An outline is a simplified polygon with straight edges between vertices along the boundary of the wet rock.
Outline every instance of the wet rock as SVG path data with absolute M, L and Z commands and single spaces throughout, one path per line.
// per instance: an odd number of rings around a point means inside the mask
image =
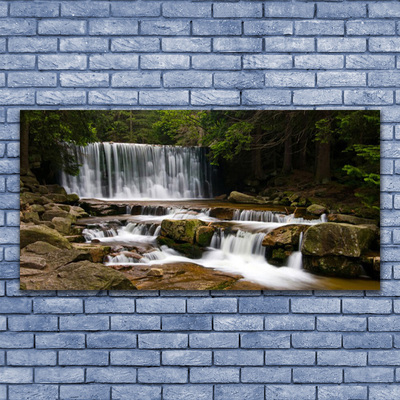
M 264 204 L 267 202 L 261 198 L 259 198 L 239 192 L 236 191 L 232 191 L 229 196 L 228 200 L 235 203 L 256 204 Z
M 53 185 L 48 185 L 46 186 L 49 192 L 55 194 L 61 194 L 65 196 L 67 196 L 67 193 L 65 189 L 61 186 L 57 184 L 51 184 Z
M 357 217 L 352 215 L 342 214 L 329 214 L 327 218 L 329 222 L 333 222 L 346 223 L 354 225 L 366 225 L 370 224 L 372 225 L 376 225 L 378 224 L 376 220 L 364 218 Z
M 372 243 L 377 239 L 378 233 L 378 227 L 371 225 L 352 225 L 340 223 L 333 223 L 329 222 L 315 225 L 310 227 L 305 234 L 301 250 L 304 255 L 319 256 L 335 256 L 358 257 L 369 250 Z
M 380 280 L 380 257 L 378 256 L 373 256 L 369 255 L 371 256 L 366 256 L 362 257 L 362 260 L 363 266 L 367 274 L 374 279 L 379 280 Z
M 164 274 L 162 269 L 160 268 L 151 268 L 147 275 L 147 276 L 152 277 L 162 277 Z
M 72 245 L 56 230 L 50 228 L 44 225 L 22 225 L 20 231 L 20 247 L 23 248 L 32 243 L 39 241 L 45 242 L 55 246 L 59 248 L 63 248 L 70 249 Z
M 175 250 L 189 258 L 194 259 L 200 259 L 202 256 L 203 251 L 200 247 L 194 244 L 188 243 L 176 243 L 173 239 L 163 236 L 159 236 L 157 239 L 158 244 L 161 246 L 165 245 L 166 246 Z
M 294 249 L 297 249 L 299 245 L 299 239 L 301 233 L 306 231 L 310 226 L 304 225 L 294 225 L 288 225 L 282 226 L 273 230 L 266 235 L 263 240 L 262 244 L 263 246 L 278 247 L 282 247 L 289 246 Z
M 45 212 L 45 207 L 42 205 L 36 204 L 32 204 L 31 207 L 31 211 L 34 212 L 41 214 Z
M 196 235 L 195 240 L 197 245 L 204 247 L 206 247 L 210 245 L 212 238 L 214 234 L 214 229 L 210 226 L 200 226 L 196 231 Z
M 39 220 L 39 214 L 36 212 L 30 211 L 26 211 L 28 212 L 22 212 L 21 220 L 25 222 L 28 222 L 35 221 Z
M 55 229 L 62 234 L 67 235 L 70 233 L 71 229 L 71 219 L 69 218 L 58 217 L 54 217 L 51 222 L 53 223 Z
M 195 237 L 196 231 L 199 227 L 207 225 L 206 223 L 200 220 L 195 219 L 181 220 L 174 220 L 164 219 L 161 224 L 161 236 L 164 236 L 174 240 L 175 241 L 184 242 L 192 244 L 195 242 Z
M 213 199 L 218 200 L 222 201 L 226 199 L 227 199 L 228 196 L 226 194 L 222 194 L 218 196 L 213 197 L 215 198 Z
M 54 217 L 55 218 L 68 218 L 73 222 L 75 222 L 75 218 L 66 211 L 59 209 L 50 209 L 52 210 L 47 210 L 42 216 L 42 220 L 47 221 L 52 221 Z
M 66 203 L 67 201 L 67 196 L 63 194 L 53 193 L 49 193 L 46 197 L 50 199 L 52 201 L 56 203 Z
M 111 246 L 99 245 L 92 245 L 88 243 L 74 243 L 73 245 L 74 249 L 79 250 L 88 254 L 90 254 L 89 255 L 88 259 L 93 262 L 96 263 L 103 262 L 104 258 L 109 254 L 111 250 Z
M 66 197 L 66 202 L 70 204 L 74 204 L 78 203 L 80 199 L 78 195 L 74 193 L 70 194 L 69 193 Z
M 306 211 L 310 214 L 319 216 L 323 214 L 327 211 L 326 207 L 321 205 L 315 204 L 311 204 L 313 205 L 308 206 Z
M 308 271 L 317 274 L 325 276 L 341 277 L 350 278 L 354 278 L 359 276 L 363 274 L 363 269 L 362 264 L 360 259 L 355 258 L 351 258 L 339 256 L 311 257 L 307 256 L 303 258 L 303 268 Z
M 210 211 L 210 217 L 211 217 L 224 220 L 232 220 L 234 215 L 235 209 L 222 207 L 215 207 L 217 208 L 212 208 Z

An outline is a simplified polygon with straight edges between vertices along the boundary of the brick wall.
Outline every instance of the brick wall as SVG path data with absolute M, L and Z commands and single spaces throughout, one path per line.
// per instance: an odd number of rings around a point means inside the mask
M 357 399 L 384 400 L 400 398 L 400 292 L 400 194 L 400 108 L 399 31 L 400 3 L 396 1 L 220 1 L 49 1 L 0 1 L 0 392 L 0 399 L 230 399 Z M 378 292 L 135 292 L 19 292 L 19 175 L 19 109 L 66 108 L 233 108 L 291 109 L 298 108 L 380 108 L 382 119 L 382 290 Z

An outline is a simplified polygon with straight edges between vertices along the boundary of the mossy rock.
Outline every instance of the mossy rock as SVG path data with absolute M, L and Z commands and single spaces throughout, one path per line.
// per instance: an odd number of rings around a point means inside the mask
M 74 204 L 78 203 L 80 199 L 78 195 L 74 193 L 70 194 L 69 193 L 66 197 L 66 202 L 69 204 Z
M 206 223 L 200 220 L 194 219 L 178 220 L 174 220 L 164 219 L 161 224 L 161 236 L 165 236 L 176 241 L 180 242 L 184 242 L 194 244 L 196 231 L 199 227 L 207 225 Z
M 378 225 L 377 221 L 373 219 L 362 218 L 351 215 L 343 214 L 329 214 L 327 218 L 329 222 L 348 223 L 348 224 L 357 225 L 366 225 L 370 224 L 373 225 Z
M 193 259 L 197 259 L 201 258 L 203 253 L 202 249 L 198 246 L 194 244 L 186 243 L 177 243 L 173 240 L 170 238 L 162 236 L 159 236 L 157 239 L 158 244 L 161 246 L 165 245 L 166 246 L 171 248 L 175 250 L 189 258 Z
M 272 247 L 282 247 L 289 246 L 294 249 L 298 249 L 300 234 L 308 230 L 309 226 L 305 225 L 298 225 L 292 224 L 290 225 L 285 225 L 277 228 L 271 231 L 264 237 L 262 245 Z
M 196 231 L 196 235 L 195 240 L 196 242 L 199 246 L 206 247 L 210 245 L 212 238 L 214 234 L 214 230 L 212 227 L 208 226 L 200 226 Z
M 313 204 L 309 206 L 306 211 L 310 214 L 319 216 L 325 213 L 326 213 L 327 210 L 325 206 L 316 204 Z
M 23 248 L 32 243 L 39 241 L 45 242 L 59 248 L 64 248 L 69 249 L 72 247 L 68 240 L 61 235 L 57 230 L 50 228 L 44 225 L 22 225 L 20 231 L 20 247 Z
M 363 274 L 364 270 L 360 259 L 355 258 L 351 258 L 339 256 L 311 257 L 307 256 L 303 258 L 303 268 L 308 271 L 316 274 L 325 276 L 349 278 L 354 278 L 358 277 Z
M 62 234 L 67 235 L 69 235 L 71 230 L 71 218 L 55 217 L 52 220 L 52 222 L 56 230 Z
M 317 256 L 334 256 L 359 257 L 370 249 L 370 247 L 377 238 L 378 234 L 378 228 L 373 225 L 352 225 L 340 223 L 332 223 L 323 223 L 312 226 L 305 233 L 301 250 L 304 255 Z

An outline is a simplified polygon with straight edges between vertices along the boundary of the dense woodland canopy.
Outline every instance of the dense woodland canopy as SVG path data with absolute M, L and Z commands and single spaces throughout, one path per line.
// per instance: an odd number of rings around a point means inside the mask
M 379 126 L 379 111 L 289 111 L 237 110 L 233 111 L 185 110 L 126 110 L 110 111 L 44 110 L 38 111 L 21 111 L 21 174 L 31 168 L 42 181 L 49 182 L 56 180 L 57 172 L 63 169 L 71 174 L 78 174 L 79 167 L 70 149 L 70 144 L 83 145 L 97 141 L 140 143 L 191 146 L 205 146 L 210 149 L 209 156 L 212 163 L 221 167 L 226 185 L 229 189 L 242 189 L 245 182 L 253 181 L 265 186 L 273 177 L 291 174 L 294 170 L 312 173 L 314 184 L 325 184 L 332 181 L 358 188 L 358 195 L 365 204 L 378 209 L 379 203 Z

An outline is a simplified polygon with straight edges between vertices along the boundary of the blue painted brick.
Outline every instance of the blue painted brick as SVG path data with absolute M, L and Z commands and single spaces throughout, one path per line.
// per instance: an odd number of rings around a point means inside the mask
M 21 70 L 19 69 L 25 70 L 29 70 L 34 68 L 35 62 L 35 55 L 17 55 L 13 54 L 11 55 L 2 55 L 0 62 L 0 68 L 4 70 L 14 69 Z
M 364 317 L 340 316 L 317 316 L 317 329 L 320 331 L 365 331 L 367 327 L 367 319 Z
M 59 3 L 41 2 L 28 3 L 20 1 L 22 2 L 14 2 L 10 4 L 10 16 L 13 17 L 55 17 L 59 16 Z
M 91 383 L 136 383 L 136 372 L 133 368 L 113 367 L 109 367 L 107 368 L 87 368 L 86 373 L 86 382 Z
M 161 387 L 153 385 L 140 385 L 137 384 L 133 385 L 120 385 L 112 387 L 112 399 L 125 400 L 140 400 L 144 399 L 155 400 L 161 400 Z
M 213 41 L 213 48 L 214 52 L 232 52 L 236 53 L 241 52 L 262 52 L 262 39 L 258 38 L 214 38 Z
M 110 353 L 110 361 L 111 365 L 137 366 L 156 366 L 160 365 L 160 354 L 158 351 L 148 350 L 112 350 Z
M 58 398 L 58 387 L 55 385 L 45 385 L 32 384 L 28 385 L 9 385 L 9 399 L 12 400 L 26 399 L 29 400 L 47 400 L 51 398 Z
M 101 18 L 97 19 L 89 20 L 89 35 L 134 35 L 138 34 L 138 22 L 133 19 L 128 19 L 124 20 L 120 19 L 110 19 Z
M 102 2 L 93 1 L 91 2 L 67 2 L 61 4 L 61 17 L 103 17 L 109 15 L 109 4 Z
M 264 365 L 264 355 L 263 351 L 259 350 L 219 350 L 214 352 L 214 364 L 217 365 L 237 366 L 244 365 Z
M 56 90 L 48 90 L 46 91 L 42 91 L 37 93 L 36 100 L 37 104 L 42 105 L 67 105 L 86 104 L 86 92 L 82 90 L 81 91 L 73 90 L 70 91 L 66 90 L 62 91 Z
M 39 70 L 66 70 L 70 69 L 77 70 L 75 69 L 81 70 L 85 69 L 87 65 L 87 59 L 85 55 L 74 55 L 57 54 L 53 55 L 38 55 L 38 66 Z
M 10 331 L 56 331 L 58 327 L 58 321 L 57 317 L 53 316 L 42 316 L 30 315 L 28 316 L 10 316 L 8 319 L 8 327 Z
M 337 399 L 345 400 L 358 399 L 362 400 L 366 400 L 368 395 L 367 393 L 368 389 L 366 386 L 361 386 L 351 385 L 343 386 L 334 385 L 328 386 L 318 385 L 318 400 L 339 400 Z
M 188 69 L 190 60 L 189 61 L 189 56 L 185 55 L 171 55 L 161 54 L 159 55 L 142 55 L 140 58 L 140 65 L 142 69 Z
M 0 16 L 2 17 L 6 17 L 8 12 L 8 4 L 4 2 L 0 4 Z
M 57 78 L 55 73 L 45 72 L 34 72 L 10 72 L 8 75 L 8 86 L 11 87 L 56 87 L 57 83 Z
M 204 35 L 209 36 L 221 36 L 219 35 L 228 36 L 232 36 L 241 35 L 242 30 L 242 26 L 241 21 L 233 20 L 194 20 L 192 23 L 193 35 L 197 35 L 202 36 Z
M 393 104 L 393 91 L 389 90 L 344 90 L 344 101 L 346 105 L 388 105 Z
M 33 53 L 38 53 L 55 52 L 57 49 L 57 38 L 39 37 L 11 37 L 8 41 L 8 46 L 9 52 L 16 53 L 26 53 L 24 52 Z
M 4 332 L 0 332 L 0 336 L 1 346 L 4 349 L 10 348 L 13 349 L 28 348 L 32 348 L 34 344 L 34 338 L 32 333 L 16 333 Z
M 129 73 L 123 72 L 113 74 L 111 79 L 111 83 L 113 87 L 159 87 L 161 83 L 161 75 L 159 72 L 147 71 L 144 72 L 140 71 L 133 71 Z
M 361 53 L 366 51 L 366 39 L 362 38 L 317 38 L 317 51 L 327 53 L 333 52 L 334 53 L 349 53 L 347 52 Z
M 303 400 L 314 400 L 316 395 L 316 390 L 315 386 L 310 386 L 302 384 L 303 385 L 267 385 L 265 389 L 266 399 L 273 398 L 284 400 L 292 400 L 295 398 L 300 398 Z
M 117 2 L 111 4 L 111 15 L 117 17 L 155 17 L 160 15 L 160 4 L 156 2 L 138 2 L 134 3 L 130 2 Z
M 234 55 L 211 55 L 192 55 L 192 66 L 194 69 L 209 70 L 239 70 L 241 67 L 241 60 L 240 56 Z M 189 64 L 189 59 L 187 62 L 187 67 Z M 185 57 L 184 55 L 180 57 Z
M 351 69 L 375 69 L 380 70 L 393 69 L 395 64 L 394 56 L 388 55 L 371 55 L 346 55 L 346 68 Z
M 394 372 L 392 368 L 374 367 L 366 367 L 362 368 L 345 368 L 344 373 L 344 382 L 358 383 L 369 382 L 367 383 L 382 382 L 394 382 Z
M 239 368 L 221 367 L 192 367 L 190 370 L 190 382 L 193 383 L 239 383 Z
M 5 298 L 0 298 L 0 312 L 6 314 L 6 313 L 15 314 L 30 314 L 32 307 L 32 303 L 31 299 L 27 298 L 9 298 L 3 297 Z M 6 231 L 3 228 L 2 231 Z
M 55 366 L 57 359 L 57 355 L 56 351 L 52 350 L 29 350 L 25 349 L 23 350 L 11 350 L 7 352 L 7 364 L 11 366 Z
M 290 348 L 290 334 L 286 333 L 270 333 L 259 332 L 255 333 L 249 333 L 241 334 L 240 339 L 240 346 L 243 348 Z
M 213 322 L 214 330 L 219 331 L 237 331 L 235 330 L 244 331 L 257 331 L 263 329 L 263 316 L 215 316 Z
M 2 316 L 0 319 L 0 331 L 5 331 L 7 328 L 7 318 L 6 316 Z M 4 292 L 3 295 L 4 297 Z
M 340 313 L 340 299 L 326 298 L 313 299 L 299 298 L 293 298 L 291 304 L 291 308 L 292 312 L 297 313 Z
M 135 299 L 121 299 L 115 298 L 111 299 L 101 298 L 91 298 L 85 300 L 85 312 L 90 314 L 95 313 L 133 313 L 135 310 Z
M 185 400 L 190 399 L 203 400 L 207 400 L 213 397 L 213 390 L 212 386 L 206 385 L 165 385 L 163 388 L 163 400 Z
M 177 21 L 162 20 L 157 21 L 142 21 L 141 26 L 140 33 L 143 35 L 156 35 L 163 36 L 168 35 L 166 36 L 175 35 L 188 35 L 190 32 L 190 21 L 183 21 L 175 20 Z
M 211 17 L 211 3 L 199 3 L 177 2 L 167 2 L 162 5 L 162 13 L 164 17 L 179 18 L 204 18 Z
M 35 19 L 22 19 L 13 18 L 12 20 L 6 19 L 0 20 L 0 36 L 28 35 L 34 35 L 36 31 L 36 26 L 37 24 Z
M 392 337 L 390 334 L 374 333 L 357 333 L 355 334 L 347 334 L 343 335 L 343 347 L 348 349 L 355 348 L 353 349 L 386 348 L 392 348 Z
M 193 366 L 206 366 L 212 364 L 212 351 L 190 350 L 168 350 L 162 352 L 162 365 Z
M 289 105 L 291 102 L 291 92 L 287 90 L 277 90 L 277 89 L 269 91 L 258 89 L 252 90 L 244 90 L 242 93 L 242 104 L 251 106 L 256 105 L 264 105 L 262 104 L 271 105 Z
M 65 331 L 78 330 L 96 331 L 101 330 L 109 330 L 109 317 L 105 316 L 80 315 L 74 316 L 64 316 L 60 317 L 60 329 Z
M 373 71 L 375 72 L 370 72 L 368 76 L 368 80 L 369 86 L 374 87 L 389 87 L 398 86 L 400 83 L 400 76 L 399 71 Z
M 109 385 L 95 384 L 89 385 L 60 385 L 60 399 L 65 400 L 80 398 L 87 400 L 91 399 L 96 400 L 110 400 L 110 391 L 111 389 Z
M 191 104 L 196 106 L 215 105 L 240 105 L 240 95 L 238 92 L 225 90 L 191 90 Z
M 133 315 L 135 316 L 127 315 L 122 315 L 118 316 L 111 316 L 111 330 L 132 330 L 136 331 L 149 330 L 159 330 L 161 325 L 160 318 L 159 316 L 153 316 Z
M 317 365 L 330 366 L 367 366 L 367 353 L 365 352 L 354 351 L 334 350 L 329 350 L 325 351 L 318 351 L 317 356 Z
M 33 309 L 35 313 L 40 314 L 42 313 L 47 314 L 65 314 L 74 313 L 74 314 L 83 312 L 83 301 L 80 299 L 54 298 L 45 299 L 43 298 L 38 298 L 33 300 Z
M 342 309 L 343 313 L 364 314 L 387 314 L 392 312 L 392 304 L 391 300 L 381 299 L 344 299 L 342 302 Z
M 138 368 L 138 382 L 143 383 L 188 383 L 188 372 L 186 368 L 164 367 L 159 367 L 157 368 L 152 367 L 148 368 Z
M 77 73 L 71 72 L 69 73 L 60 73 L 60 85 L 64 87 L 105 87 L 109 86 L 109 77 L 108 73 L 89 73 L 81 72 Z M 44 73 L 39 73 L 42 75 Z
M 89 333 L 86 338 L 87 348 L 135 348 L 137 341 L 136 334 L 132 333 L 118 332 L 100 332 L 98 333 Z
M 304 36 L 325 35 L 326 36 L 340 36 L 344 34 L 344 22 L 332 20 L 333 21 L 309 20 L 303 21 L 295 21 L 295 32 L 297 35 Z
M 341 348 L 341 334 L 335 333 L 328 333 L 310 332 L 305 333 L 292 333 L 292 346 L 295 348 Z
M 108 51 L 108 39 L 94 37 L 96 38 L 60 38 L 60 50 L 63 52 L 89 52 L 87 53 L 96 52 L 104 52 Z
M 289 21 L 265 20 L 263 21 L 245 21 L 243 26 L 245 35 L 257 35 L 255 36 L 264 35 L 293 35 L 293 22 Z
M 108 357 L 108 352 L 104 350 L 93 350 L 63 350 L 59 351 L 59 365 L 63 366 L 72 365 L 97 365 L 101 366 L 108 365 L 109 362 Z
M 89 92 L 88 103 L 90 104 L 111 105 L 111 104 L 136 105 L 138 102 L 138 94 L 136 91 L 128 90 L 117 90 L 106 89 L 102 90 L 98 90 Z
M 395 35 L 395 21 L 369 20 L 362 20 L 352 21 L 346 21 L 346 29 L 347 35 L 355 35 L 359 36 L 366 35 Z M 378 3 L 381 5 L 383 3 Z
M 395 350 L 373 350 L 368 352 L 368 361 L 369 365 L 393 365 L 397 366 L 400 365 L 400 352 Z
M 145 91 L 139 91 L 139 104 L 144 105 L 189 105 L 189 92 L 185 90 L 177 90 L 173 92 Z M 170 302 L 170 306 L 166 308 L 163 312 L 168 313 L 177 313 L 182 312 L 181 303 L 176 302 L 177 306 L 176 310 L 173 306 L 174 302 Z M 152 312 L 150 311 L 146 311 L 147 307 L 143 306 L 144 303 L 142 303 L 141 311 L 138 310 L 138 312 Z M 161 304 L 164 299 L 159 299 Z M 164 303 L 168 305 L 168 302 Z M 154 307 L 151 304 L 150 307 Z
M 186 348 L 188 344 L 188 334 L 172 333 L 150 333 L 148 334 L 139 334 L 139 348 L 155 349 L 160 348 Z
M 315 316 L 285 315 L 280 315 L 278 316 L 267 316 L 265 319 L 265 329 L 270 331 L 279 330 L 279 331 L 283 330 L 306 331 L 315 329 Z
M 325 72 L 317 72 L 317 85 L 320 87 L 351 86 L 366 86 L 366 73 L 362 72 L 353 72 L 341 71 L 339 72 L 333 71 Z
M 278 366 L 285 365 L 289 366 L 294 365 L 315 365 L 316 361 L 316 354 L 314 351 L 304 350 L 265 350 L 265 364 Z
M 264 399 L 264 387 L 261 385 L 243 385 L 237 386 L 239 385 L 215 385 L 215 400 L 225 400 L 223 399 L 240 400 L 247 398 L 249 399 L 260 400 Z
M 11 142 L 7 144 L 7 157 L 10 158 L 19 157 L 20 146 L 19 143 L 15 142 Z
M 42 383 L 83 383 L 85 379 L 85 373 L 84 368 L 78 367 L 72 367 L 66 368 L 55 367 L 51 368 L 35 368 L 35 382 Z
M 312 38 L 304 38 L 280 37 L 266 37 L 264 41 L 265 50 L 269 52 L 285 52 L 283 53 L 292 52 L 296 53 L 301 52 L 311 52 L 315 50 L 315 40 Z
M 366 17 L 367 13 L 366 5 L 359 3 L 345 3 L 338 6 L 333 3 L 317 3 L 317 17 L 320 18 L 345 19 L 354 18 L 361 18 Z
M 19 192 L 20 181 L 19 176 L 8 176 L 7 179 L 7 191 L 10 192 Z M 19 137 L 19 134 L 18 135 Z
M 90 69 L 97 70 L 115 70 L 134 69 L 138 68 L 138 55 L 108 54 L 97 54 L 89 56 L 89 63 Z
M 192 348 L 239 348 L 239 334 L 235 333 L 219 333 L 211 332 L 209 333 L 194 333 L 189 335 L 189 346 Z
M 225 3 L 215 3 L 213 10 L 213 16 L 216 18 L 223 18 L 230 17 L 234 18 L 253 17 L 262 17 L 262 4 L 256 3 L 236 3 L 229 4 L 229 8 Z
M 339 69 L 343 68 L 344 64 L 344 56 L 340 55 L 326 55 L 318 54 L 316 55 L 296 55 L 294 61 L 296 68 L 303 69 Z
M 163 38 L 161 47 L 163 52 L 177 52 L 177 53 L 181 52 L 183 48 L 188 52 L 200 52 L 198 53 L 207 52 L 211 52 L 211 39 L 207 38 Z
M 380 317 L 370 317 L 368 320 L 368 326 L 370 331 L 396 331 L 400 330 L 400 316 L 384 316 Z
M 31 383 L 33 380 L 33 368 L 17 367 L 4 367 L 0 369 L 0 383 Z
M 289 310 L 289 299 L 285 298 L 274 297 L 272 298 L 259 297 L 255 298 L 239 298 L 239 312 L 242 313 L 287 313 Z
M 72 20 L 68 19 L 61 20 L 60 18 L 56 20 L 40 20 L 38 23 L 38 33 L 42 35 L 77 35 L 81 34 L 82 35 L 86 33 L 86 26 L 85 21 Z
M 296 383 L 341 383 L 343 379 L 342 378 L 342 369 L 338 368 L 310 368 L 302 368 L 298 367 L 293 369 L 293 382 Z
M 264 6 L 264 17 L 275 18 L 313 18 L 314 14 L 314 4 L 310 3 L 299 3 L 295 4 L 276 1 L 277 2 L 267 2 Z
M 391 398 L 397 398 L 400 394 L 400 386 L 392 386 L 394 385 L 387 386 L 379 385 L 377 386 L 371 386 L 369 395 L 369 399 L 372 400 L 385 400 Z
M 400 38 L 387 37 L 383 38 L 375 37 L 369 39 L 369 50 L 372 52 L 395 52 L 398 50 L 400 43 Z
M 160 50 L 160 39 L 156 38 L 146 37 L 130 37 L 126 38 L 111 38 L 111 50 L 114 52 L 156 52 Z
M 249 383 L 290 383 L 291 379 L 291 368 L 280 368 L 250 367 L 242 368 L 241 374 L 241 378 L 242 382 Z
M 388 18 L 399 17 L 400 15 L 400 5 L 396 2 L 390 1 L 392 2 L 384 3 L 374 3 L 370 4 L 369 11 L 369 16 L 372 18 Z
M 188 299 L 187 304 L 187 311 L 191 313 L 232 313 L 237 312 L 237 300 L 234 298 L 207 298 L 205 299 Z
M 180 315 L 178 316 L 162 316 L 162 330 L 169 331 L 186 331 L 197 330 L 195 331 L 211 330 L 212 326 L 212 316 L 184 315 Z
M 212 87 L 212 72 L 194 71 L 189 71 L 182 71 L 174 72 L 176 71 L 165 72 L 163 75 L 163 83 L 164 87 L 179 88 L 186 87 L 184 88 L 195 87 Z M 160 86 L 160 79 L 158 74 L 158 80 L 154 82 L 154 86 Z

